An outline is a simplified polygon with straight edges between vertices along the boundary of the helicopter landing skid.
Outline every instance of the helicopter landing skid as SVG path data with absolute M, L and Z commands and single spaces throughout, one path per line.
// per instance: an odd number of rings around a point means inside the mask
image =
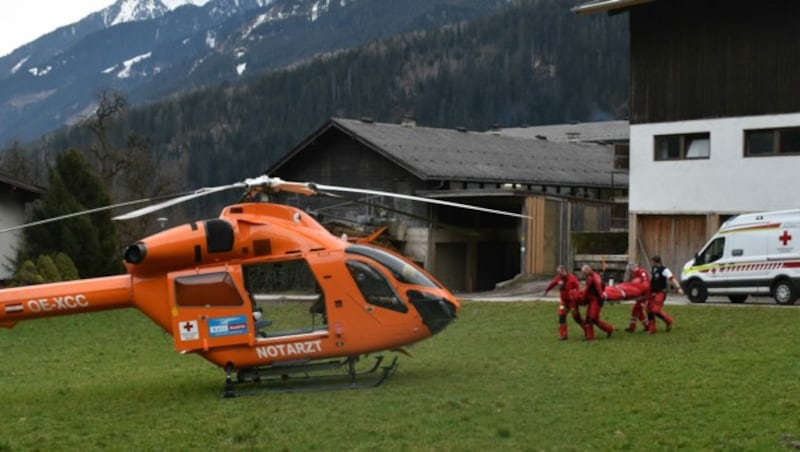
M 233 378 L 234 369 L 230 365 L 226 369 L 226 378 L 223 395 L 224 399 L 268 391 L 291 392 L 373 388 L 379 386 L 398 368 L 397 356 L 387 365 L 381 366 L 385 357 L 379 354 L 369 368 L 359 370 L 357 366 L 359 357 L 350 357 L 340 360 L 334 360 L 323 362 L 295 362 L 287 364 L 275 364 L 267 367 L 240 369 L 236 372 L 236 379 Z M 248 385 L 248 389 L 236 391 L 237 385 Z

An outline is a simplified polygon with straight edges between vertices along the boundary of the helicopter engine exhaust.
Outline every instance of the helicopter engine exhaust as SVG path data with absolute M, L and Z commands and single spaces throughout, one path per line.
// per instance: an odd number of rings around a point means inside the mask
M 129 246 L 124 253 L 124 261 L 133 264 L 137 264 L 142 262 L 146 256 L 147 250 L 145 243 L 139 242 Z

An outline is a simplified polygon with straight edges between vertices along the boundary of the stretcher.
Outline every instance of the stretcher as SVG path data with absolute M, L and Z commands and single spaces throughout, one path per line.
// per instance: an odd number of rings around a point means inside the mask
M 606 301 L 637 300 L 648 296 L 649 294 L 650 287 L 648 282 L 634 281 L 618 283 L 617 285 L 605 287 L 603 294 Z

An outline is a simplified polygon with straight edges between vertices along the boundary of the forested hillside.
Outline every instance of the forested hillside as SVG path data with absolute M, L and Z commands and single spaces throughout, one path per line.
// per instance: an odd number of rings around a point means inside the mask
M 396 122 L 405 114 L 412 114 L 420 125 L 485 130 L 494 125 L 511 126 L 624 118 L 627 112 L 628 61 L 627 16 L 578 17 L 569 10 L 577 1 L 551 0 L 519 1 L 500 13 L 474 23 L 462 24 L 431 32 L 419 32 L 373 43 L 361 49 L 320 56 L 302 64 L 233 84 L 204 89 L 177 98 L 128 111 L 114 131 L 120 144 L 132 136 L 142 137 L 157 159 L 179 169 L 184 187 L 198 187 L 227 183 L 256 175 L 331 117 L 370 117 L 377 121 Z M 53 135 L 37 146 L 50 154 L 72 147 L 89 146 L 94 137 L 84 126 Z

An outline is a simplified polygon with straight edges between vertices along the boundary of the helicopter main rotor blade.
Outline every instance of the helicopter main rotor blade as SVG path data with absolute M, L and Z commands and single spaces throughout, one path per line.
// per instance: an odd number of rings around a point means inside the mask
M 80 216 L 113 209 L 115 208 L 122 207 L 154 201 L 156 198 L 143 198 L 145 199 L 134 200 L 96 208 L 81 211 L 50 218 L 8 228 L 0 229 L 0 233 L 3 233 L 49 223 Z
M 235 188 L 239 188 L 245 186 L 239 183 L 225 186 L 221 186 L 208 188 L 203 188 L 186 195 L 171 199 L 167 201 L 149 206 L 114 217 L 113 220 L 119 221 L 122 220 L 127 220 L 140 217 L 159 210 L 193 199 L 219 192 Z
M 315 185 L 310 183 L 289 182 L 276 178 L 265 176 L 261 176 L 256 178 L 249 178 L 242 182 L 226 185 L 214 187 L 208 187 L 197 190 L 195 192 L 160 203 L 126 213 L 113 218 L 113 220 L 126 220 L 135 218 L 175 205 L 194 199 L 220 192 L 228 190 L 245 188 L 249 191 L 261 191 L 268 190 L 274 192 L 284 191 L 311 196 L 317 194 L 317 189 Z
M 327 191 L 335 191 L 373 195 L 384 196 L 422 202 L 484 212 L 501 215 L 527 219 L 533 219 L 533 217 L 525 215 L 498 210 L 476 206 L 448 201 L 430 198 L 373 190 L 345 187 L 316 184 L 314 185 L 318 190 Z

